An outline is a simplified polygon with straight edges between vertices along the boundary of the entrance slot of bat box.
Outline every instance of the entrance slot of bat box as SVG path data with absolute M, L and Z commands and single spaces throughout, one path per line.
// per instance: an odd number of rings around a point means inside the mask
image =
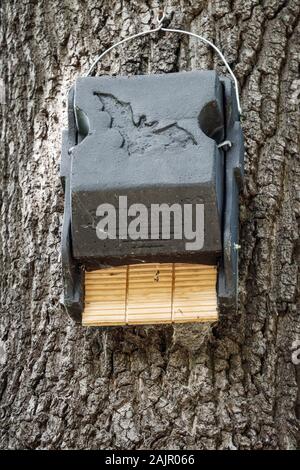
M 218 320 L 216 284 L 217 280 L 217 266 L 211 266 L 195 264 L 167 263 L 152 263 L 148 264 L 129 265 L 85 272 L 85 304 L 81 323 L 86 326 L 103 326 L 172 323 L 197 322 L 212 322 Z

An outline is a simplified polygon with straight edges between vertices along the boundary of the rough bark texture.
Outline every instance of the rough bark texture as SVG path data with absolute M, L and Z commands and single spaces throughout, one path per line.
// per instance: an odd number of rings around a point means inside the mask
M 66 125 L 66 97 L 68 89 L 76 77 L 85 72 L 94 57 L 117 40 L 153 25 L 159 4 L 156 0 L 113 1 L 107 0 L 3 0 L 1 10 L 1 107 L 2 157 L 1 162 L 2 226 L 0 365 L 1 377 L 0 447 L 5 448 L 32 448 L 63 449 L 69 448 L 158 449 L 295 449 L 299 443 L 299 393 L 300 369 L 291 360 L 292 343 L 300 337 L 300 318 L 297 312 L 297 241 L 300 210 L 299 187 L 299 62 L 299 0 L 166 0 L 166 9 L 173 27 L 181 27 L 203 35 L 219 45 L 236 73 L 242 88 L 243 124 L 246 141 L 246 182 L 241 212 L 240 308 L 238 312 L 222 317 L 217 325 L 134 327 L 102 329 L 75 326 L 60 305 L 62 286 L 60 262 L 60 234 L 63 210 L 63 196 L 59 179 L 61 129 Z M 152 73 L 215 67 L 222 73 L 224 68 L 212 51 L 194 40 L 174 35 L 141 38 L 105 58 L 96 73 L 117 74 Z

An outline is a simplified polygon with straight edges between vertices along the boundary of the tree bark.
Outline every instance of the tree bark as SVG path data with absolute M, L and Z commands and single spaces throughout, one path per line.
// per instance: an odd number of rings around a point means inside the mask
M 124 1 L 94 0 L 3 0 L 1 10 L 1 189 L 1 253 L 0 406 L 0 448 L 64 449 L 295 449 L 300 442 L 300 366 L 292 362 L 293 344 L 300 336 L 299 298 L 297 294 L 300 207 L 299 186 L 299 101 L 300 95 L 299 0 L 197 0 L 166 0 L 166 13 L 171 26 L 202 34 L 221 48 L 238 78 L 242 90 L 243 126 L 246 142 L 246 171 L 245 192 L 241 202 L 241 242 L 239 310 L 222 316 L 217 324 L 137 327 L 87 328 L 76 325 L 69 319 L 60 303 L 62 292 L 60 257 L 60 238 L 63 210 L 63 195 L 59 178 L 61 130 L 66 126 L 66 100 L 68 89 L 77 77 L 86 72 L 94 57 L 120 39 L 154 25 L 159 4 L 157 0 Z M 221 75 L 225 70 L 217 56 L 204 45 L 190 38 L 161 33 L 153 37 L 143 37 L 108 55 L 98 67 L 97 74 L 132 74 L 168 72 L 201 68 L 216 68 Z

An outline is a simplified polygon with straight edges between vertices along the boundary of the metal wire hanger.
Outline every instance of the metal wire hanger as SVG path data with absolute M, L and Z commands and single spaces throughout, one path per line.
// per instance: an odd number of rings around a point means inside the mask
M 160 19 L 158 16 L 157 19 L 158 27 L 145 31 L 137 33 L 118 42 L 114 44 L 98 56 L 94 61 L 90 67 L 86 75 L 87 77 L 91 75 L 99 61 L 107 54 L 112 50 L 120 45 L 125 43 L 129 41 L 142 36 L 160 31 L 184 34 L 199 39 L 213 48 L 217 53 L 222 60 L 225 66 L 232 78 L 234 82 L 237 105 L 239 113 L 240 115 L 242 112 L 240 102 L 238 81 L 233 72 L 226 59 L 221 51 L 217 46 L 207 39 L 197 34 L 185 30 L 179 29 L 167 28 L 163 27 L 163 22 L 166 16 L 164 11 Z

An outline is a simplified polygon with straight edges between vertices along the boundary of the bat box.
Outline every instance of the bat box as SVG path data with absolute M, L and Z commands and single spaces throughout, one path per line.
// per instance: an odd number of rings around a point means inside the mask
M 219 76 L 215 71 L 193 71 L 176 73 L 127 77 L 93 77 L 79 78 L 69 93 L 68 116 L 68 129 L 63 132 L 61 167 L 61 177 L 65 193 L 64 217 L 62 239 L 62 258 L 64 281 L 64 304 L 72 318 L 87 325 L 106 325 L 216 320 L 218 308 L 232 308 L 236 305 L 237 291 L 239 190 L 242 184 L 244 147 L 234 87 L 231 79 Z

